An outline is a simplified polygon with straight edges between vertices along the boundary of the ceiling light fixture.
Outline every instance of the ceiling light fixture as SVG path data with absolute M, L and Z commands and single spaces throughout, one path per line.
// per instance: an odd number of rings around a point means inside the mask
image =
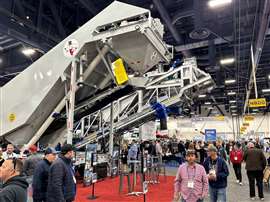
M 212 0 L 208 1 L 208 6 L 212 8 L 219 7 L 223 6 L 232 2 L 232 0 Z
M 252 109 L 253 112 L 258 112 L 260 110 L 258 109 Z
M 237 106 L 236 105 L 232 105 L 232 106 L 229 107 L 231 108 L 237 108 Z
M 236 103 L 236 100 L 230 100 L 229 103 Z
M 235 95 L 237 93 L 233 91 L 230 92 L 228 92 L 227 95 Z
M 31 48 L 26 48 L 22 50 L 22 53 L 27 56 L 30 56 L 34 54 L 35 52 L 35 50 Z
M 262 92 L 265 93 L 270 92 L 270 89 L 262 89 Z
M 270 75 L 269 73 L 268 78 L 270 81 Z
M 237 116 L 239 114 L 233 113 L 232 116 Z
M 201 98 L 205 98 L 206 96 L 206 94 L 202 94 L 197 97 Z
M 210 102 L 205 102 L 205 105 L 210 105 L 212 103 Z
M 232 84 L 236 82 L 236 80 L 234 79 L 227 79 L 229 80 L 225 80 L 225 84 Z
M 220 62 L 221 65 L 231 64 L 234 63 L 235 59 L 233 58 L 224 58 L 226 59 L 221 59 Z

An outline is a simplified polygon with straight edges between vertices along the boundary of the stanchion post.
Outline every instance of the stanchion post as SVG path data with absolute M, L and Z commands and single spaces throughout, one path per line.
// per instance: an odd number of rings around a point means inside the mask
M 93 183 L 92 186 L 92 192 L 91 196 L 88 197 L 89 200 L 94 200 L 98 198 L 99 197 L 95 196 L 95 183 Z

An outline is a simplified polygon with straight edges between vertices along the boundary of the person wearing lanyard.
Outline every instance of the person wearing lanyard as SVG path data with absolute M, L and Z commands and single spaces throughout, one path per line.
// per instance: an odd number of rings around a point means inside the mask
M 218 156 L 217 152 L 218 152 L 216 147 L 213 145 L 208 146 L 208 151 L 209 155 L 203 164 L 207 174 L 208 174 L 209 184 L 210 202 L 218 202 L 216 201 L 222 202 L 226 202 L 226 196 L 227 178 L 229 174 L 228 168 L 226 163 L 225 160 Z
M 237 143 L 234 147 L 232 151 L 230 153 L 230 161 L 232 162 L 235 174 L 237 181 L 238 184 L 242 186 L 242 179 L 241 166 L 243 159 L 243 152 L 241 148 L 241 144 L 239 143 Z
M 203 199 L 207 196 L 208 192 L 208 180 L 204 167 L 200 165 L 195 162 L 196 159 L 195 150 L 187 150 L 186 158 L 187 162 L 184 164 L 180 165 L 180 166 L 177 173 L 175 181 L 175 190 L 173 200 L 174 202 L 178 202 L 181 199 L 182 202 L 203 202 Z

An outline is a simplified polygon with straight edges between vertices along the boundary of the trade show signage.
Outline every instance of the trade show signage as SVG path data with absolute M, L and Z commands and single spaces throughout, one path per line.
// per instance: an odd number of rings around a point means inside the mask
M 240 130 L 243 131 L 245 131 L 247 128 L 244 126 L 242 126 Z
M 266 99 L 264 98 L 261 98 L 257 99 L 249 99 L 249 107 L 253 108 L 256 107 L 266 107 Z
M 216 133 L 216 129 L 205 129 L 205 141 L 216 141 L 217 138 Z
M 254 120 L 254 116 L 252 116 L 246 115 L 248 116 L 244 116 L 244 121 L 253 121 Z
M 219 121 L 224 121 L 225 119 L 225 117 L 221 115 L 217 116 L 214 118 Z
M 142 134 L 140 134 L 143 141 L 148 140 L 155 140 L 156 138 L 156 125 L 154 121 L 149 121 L 151 122 L 148 122 L 144 124 L 140 127 L 140 133 Z

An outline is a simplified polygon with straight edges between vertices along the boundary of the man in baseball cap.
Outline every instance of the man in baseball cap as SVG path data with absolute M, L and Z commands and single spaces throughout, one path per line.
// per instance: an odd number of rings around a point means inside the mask
M 72 166 L 72 160 L 74 156 L 74 154 L 75 148 L 70 144 L 65 144 L 61 149 L 61 153 L 59 154 L 59 158 L 52 164 L 49 173 L 48 187 L 47 196 L 47 201 L 45 202 L 56 202 L 60 201 L 71 202 L 75 200 L 76 192 L 76 181 L 75 174 L 74 170 Z
M 33 185 L 32 183 L 33 191 L 33 202 L 43 202 L 47 201 L 47 193 L 48 179 L 48 175 L 50 166 L 56 158 L 57 152 L 54 148 L 49 147 L 49 148 L 46 149 L 44 155 L 45 153 L 44 159 L 40 161 L 34 171 L 33 180 Z
M 208 150 L 208 155 L 209 155 L 206 159 L 203 164 L 207 174 L 208 174 L 209 184 L 210 201 L 213 202 L 221 201 L 222 202 L 226 202 L 226 196 L 227 178 L 229 174 L 229 171 L 226 163 L 224 159 L 219 156 L 218 157 L 218 152 L 217 148 L 213 145 L 209 145 Z

